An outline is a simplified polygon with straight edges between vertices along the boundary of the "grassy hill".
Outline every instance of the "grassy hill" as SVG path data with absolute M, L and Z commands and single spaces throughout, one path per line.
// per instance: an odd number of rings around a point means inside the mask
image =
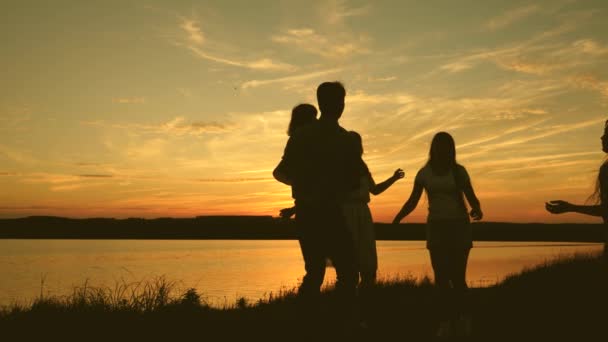
M 378 284 L 372 295 L 373 300 L 368 311 L 369 329 L 344 332 L 332 304 L 336 294 L 330 288 L 323 293 L 316 325 L 305 325 L 299 320 L 295 290 L 270 295 L 256 303 L 248 303 L 244 298 L 225 308 L 212 308 L 205 303 L 204 296 L 192 290 L 178 293 L 169 281 L 161 278 L 154 282 L 142 284 L 119 284 L 114 288 L 97 288 L 86 285 L 75 289 L 73 295 L 65 297 L 38 298 L 28 305 L 7 307 L 0 311 L 0 336 L 13 336 L 13 340 L 139 340 L 187 341 L 194 340 L 229 341 L 260 341 L 325 340 L 422 341 L 431 339 L 437 322 L 434 287 L 427 279 L 417 283 L 407 279 L 386 280 Z M 512 276 L 492 288 L 472 288 L 470 298 L 473 314 L 473 334 L 471 341 L 550 341 L 573 340 L 581 341 L 602 340 L 606 337 L 607 277 L 608 267 L 600 256 L 581 255 L 574 258 L 558 260 Z

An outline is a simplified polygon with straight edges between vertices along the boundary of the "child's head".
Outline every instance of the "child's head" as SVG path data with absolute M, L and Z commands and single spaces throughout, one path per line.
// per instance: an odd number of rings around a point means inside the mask
M 292 136 L 295 131 L 299 128 L 306 125 L 310 124 L 316 120 L 317 113 L 317 109 L 313 105 L 309 104 L 299 104 L 292 109 L 291 120 L 287 132 L 288 136 Z

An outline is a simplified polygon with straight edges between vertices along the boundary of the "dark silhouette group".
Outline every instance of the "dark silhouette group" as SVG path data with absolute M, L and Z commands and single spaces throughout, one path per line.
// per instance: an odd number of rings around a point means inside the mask
M 401 168 L 383 182 L 376 184 L 363 158 L 363 145 L 361 136 L 357 132 L 345 130 L 338 122 L 344 110 L 346 91 L 340 82 L 324 82 L 317 87 L 317 98 L 320 116 L 317 120 L 317 109 L 312 104 L 300 104 L 293 108 L 288 131 L 289 138 L 281 160 L 273 172 L 275 179 L 291 187 L 295 205 L 281 210 L 280 214 L 284 219 L 295 215 L 297 233 L 306 271 L 298 292 L 301 305 L 302 323 L 314 325 L 327 259 L 335 266 L 338 316 L 346 328 L 366 329 L 366 304 L 373 300 L 368 291 L 375 283 L 378 264 L 372 216 L 368 206 L 371 194 L 378 195 L 405 176 Z M 482 220 L 483 213 L 466 168 L 456 161 L 456 149 L 453 137 L 448 132 L 438 132 L 432 139 L 428 160 L 415 175 L 412 193 L 392 222 L 396 225 L 415 209 L 424 190 L 428 199 L 428 213 L 426 229 L 426 246 L 429 251 L 437 295 L 437 314 L 439 318 L 437 336 L 448 337 L 458 334 L 471 335 L 472 320 L 467 298 L 466 267 L 473 239 L 470 220 Z M 546 202 L 546 209 L 552 213 L 575 212 L 602 217 L 608 223 L 608 161 L 600 168 L 593 205 L 579 206 L 561 200 Z M 602 137 L 603 151 L 608 153 L 608 120 Z

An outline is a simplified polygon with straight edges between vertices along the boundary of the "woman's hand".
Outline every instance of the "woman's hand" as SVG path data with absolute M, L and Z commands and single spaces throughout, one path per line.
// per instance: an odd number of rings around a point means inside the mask
M 553 201 L 546 202 L 545 205 L 546 210 L 554 214 L 559 214 L 572 211 L 573 207 L 574 206 L 570 203 L 562 200 L 551 200 Z
M 473 208 L 470 212 L 470 216 L 476 221 L 480 220 L 483 218 L 483 214 L 481 210 L 482 209 L 477 208 Z
M 404 178 L 405 173 L 404 172 L 403 170 L 399 168 L 400 169 L 395 170 L 395 171 L 392 177 L 395 181 L 399 179 Z

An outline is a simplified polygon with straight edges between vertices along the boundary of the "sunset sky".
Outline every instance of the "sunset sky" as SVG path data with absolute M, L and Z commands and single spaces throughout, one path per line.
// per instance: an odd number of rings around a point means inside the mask
M 449 131 L 457 142 L 457 158 L 468 170 L 488 221 L 533 222 L 601 222 L 578 214 L 551 215 L 544 210 L 544 201 L 558 198 L 582 204 L 591 192 L 603 156 L 600 140 L 608 109 L 608 1 L 586 1 L 386 1 L 240 1 L 4 1 L 0 15 L 1 50 L 0 117 L 0 217 L 51 215 L 74 217 L 190 217 L 200 215 L 277 215 L 280 208 L 293 204 L 289 188 L 273 180 L 271 172 L 282 156 L 291 107 L 306 101 L 316 105 L 315 90 L 322 81 L 340 80 L 347 88 L 346 107 L 340 124 L 363 135 L 366 161 L 377 183 L 389 177 L 396 168 L 403 168 L 407 176 L 370 203 L 375 220 L 389 223 L 409 195 L 415 174 L 426 161 L 431 137 L 438 131 Z M 424 222 L 428 210 L 425 199 L 404 222 Z

